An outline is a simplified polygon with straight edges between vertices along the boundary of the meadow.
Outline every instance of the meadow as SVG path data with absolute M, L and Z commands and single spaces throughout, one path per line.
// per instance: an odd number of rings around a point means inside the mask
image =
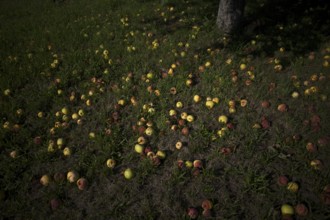
M 256 0 L 247 2 L 244 29 L 238 35 L 224 36 L 216 27 L 218 1 L 132 0 L 67 0 L 60 2 L 37 0 L 2 0 L 0 4 L 0 196 L 0 219 L 254 219 L 330 219 L 330 85 L 330 11 L 327 3 L 317 4 L 313 1 L 277 1 Z

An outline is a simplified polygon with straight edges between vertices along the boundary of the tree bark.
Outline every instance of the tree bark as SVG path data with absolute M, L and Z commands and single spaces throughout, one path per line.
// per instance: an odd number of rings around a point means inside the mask
M 244 12 L 245 0 L 220 0 L 219 5 L 217 20 L 217 25 L 220 30 L 226 34 L 230 34 L 238 30 L 239 26 L 240 27 Z

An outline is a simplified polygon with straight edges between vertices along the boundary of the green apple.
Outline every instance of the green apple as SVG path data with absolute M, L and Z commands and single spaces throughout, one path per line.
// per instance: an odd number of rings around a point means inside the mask
M 142 145 L 138 144 L 136 144 L 134 148 L 137 153 L 142 154 L 144 150 L 144 147 Z
M 227 124 L 228 120 L 228 117 L 224 115 L 220 115 L 222 116 L 219 116 L 218 121 L 221 123 Z
M 84 117 L 84 111 L 85 110 L 81 109 L 78 111 L 78 115 L 82 117 L 83 115 Z
M 283 204 L 281 207 L 281 211 L 282 215 L 293 215 L 294 213 L 294 209 L 291 205 L 287 204 Z
M 62 108 L 61 112 L 65 115 L 67 115 L 69 111 L 68 112 L 68 108 L 64 107 L 65 108 Z
M 173 109 L 172 108 L 169 112 L 169 115 L 172 116 L 176 115 L 177 114 L 175 110 Z
M 128 168 L 124 171 L 124 173 L 123 174 L 126 179 L 131 179 L 133 177 L 133 173 L 132 169 Z
M 167 154 L 163 151 L 159 150 L 156 152 L 156 156 L 157 156 L 161 159 L 165 159 L 166 155 Z

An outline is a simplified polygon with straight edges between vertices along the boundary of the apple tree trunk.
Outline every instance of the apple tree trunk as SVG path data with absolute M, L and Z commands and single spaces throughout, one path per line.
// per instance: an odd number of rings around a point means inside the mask
M 245 0 L 220 0 L 219 5 L 218 13 L 216 22 L 219 29 L 226 34 L 230 34 L 238 30 L 241 24 L 242 19 L 243 17 L 245 2 Z

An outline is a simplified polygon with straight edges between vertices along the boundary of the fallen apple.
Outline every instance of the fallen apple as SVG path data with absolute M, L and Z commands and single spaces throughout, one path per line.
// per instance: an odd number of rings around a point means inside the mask
M 201 160 L 194 160 L 193 163 L 193 167 L 196 168 L 202 168 L 203 165 Z
M 134 151 L 140 154 L 142 154 L 144 151 L 144 147 L 142 145 L 138 144 L 136 144 L 134 148 L 136 150 Z
M 107 167 L 112 169 L 113 168 L 115 167 L 116 163 L 117 162 L 113 159 L 108 159 L 106 162 Z
M 57 183 L 61 183 L 64 182 L 65 178 L 65 175 L 64 174 L 60 172 L 56 172 L 53 177 L 55 182 Z
M 211 201 L 207 199 L 203 200 L 202 204 L 202 208 L 205 210 L 209 210 L 212 209 L 213 205 Z
M 53 211 L 54 211 L 59 208 L 60 204 L 61 206 L 61 201 L 59 199 L 55 198 L 53 199 L 51 199 L 50 202 L 50 206 Z
M 83 177 L 82 177 L 78 179 L 77 182 L 76 181 L 79 190 L 85 190 L 87 187 L 88 183 L 87 179 L 86 179 Z
M 131 180 L 133 176 L 133 172 L 132 169 L 128 168 L 124 171 L 124 173 L 123 174 L 125 178 L 129 180 L 130 178 Z
M 287 189 L 292 192 L 296 193 L 299 189 L 299 187 L 298 183 L 294 182 L 289 182 L 287 185 Z
M 300 216 L 307 216 L 309 211 L 306 205 L 302 203 L 297 204 L 294 208 L 295 210 L 295 212 L 296 214 Z
M 180 150 L 181 149 L 183 145 L 182 142 L 178 141 L 175 146 L 176 148 L 176 149 Z
M 277 181 L 278 185 L 283 186 L 287 186 L 289 181 L 289 179 L 284 175 L 280 175 L 282 176 L 279 176 Z
M 70 156 L 71 154 L 71 149 L 69 147 L 65 147 L 63 150 L 63 155 L 66 156 Z
M 40 178 L 40 183 L 44 186 L 48 186 L 50 182 L 50 177 L 46 174 L 44 175 Z
M 194 120 L 194 116 L 190 115 L 189 114 L 186 118 L 187 121 L 189 122 L 193 122 Z
M 160 158 L 161 159 L 165 159 L 166 155 L 166 153 L 164 151 L 160 150 L 159 149 L 156 153 L 156 156 Z
M 277 111 L 284 112 L 288 111 L 288 106 L 285 104 L 279 104 L 277 108 L 279 110 Z
M 189 134 L 189 128 L 188 127 L 184 127 L 183 129 L 182 127 L 181 133 L 186 136 L 190 135 Z
M 152 135 L 154 131 L 152 127 L 148 127 L 145 131 L 145 133 L 147 136 L 151 136 Z
M 214 102 L 211 100 L 207 100 L 205 104 L 205 105 L 208 109 L 212 109 L 214 106 Z
M 287 204 L 283 204 L 281 207 L 281 211 L 282 215 L 293 215 L 294 213 L 294 209 L 291 205 Z
M 198 210 L 196 208 L 192 207 L 190 207 L 189 209 L 188 207 L 187 214 L 188 215 L 190 219 L 196 219 L 198 216 Z
M 219 115 L 218 121 L 221 123 L 227 124 L 228 120 L 228 117 L 225 115 L 221 115 L 220 117 Z
M 195 103 L 197 103 L 201 101 L 201 97 L 198 95 L 194 95 L 193 99 Z
M 320 170 L 322 168 L 323 164 L 319 159 L 315 159 L 311 161 L 310 164 L 312 167 L 313 168 L 316 170 Z
M 71 183 L 76 182 L 79 177 L 78 173 L 75 171 L 69 171 L 67 174 L 67 180 Z
M 316 145 L 310 142 L 309 141 L 306 145 L 306 147 L 307 151 L 313 153 L 317 151 L 317 149 Z

